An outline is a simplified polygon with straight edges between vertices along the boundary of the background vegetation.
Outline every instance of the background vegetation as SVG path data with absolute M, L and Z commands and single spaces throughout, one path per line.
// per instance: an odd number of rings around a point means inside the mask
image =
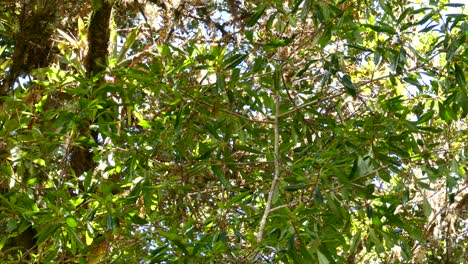
M 468 106 L 468 19 L 463 1 L 349 0 L 227 0 L 132 1 L 122 0 L 25 0 L 0 2 L 0 258 L 2 263 L 443 263 L 459 263 L 468 258 L 467 122 Z

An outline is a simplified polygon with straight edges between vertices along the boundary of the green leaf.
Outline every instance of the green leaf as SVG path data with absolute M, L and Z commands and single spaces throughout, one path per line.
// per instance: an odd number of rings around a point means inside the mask
M 319 42 L 319 43 L 322 49 L 323 48 L 330 42 L 331 38 L 331 28 L 329 27 L 327 27 L 323 32 L 320 37 Z
M 413 9 L 411 8 L 406 8 L 403 12 L 399 17 L 396 22 L 399 24 L 401 24 L 402 21 L 407 17 L 409 13 L 413 11 Z
M 381 48 L 377 48 L 374 53 L 374 56 L 373 61 L 375 66 L 378 66 L 380 64 L 382 56 L 382 50 Z
M 226 178 L 223 171 L 219 165 L 211 165 L 211 168 L 215 176 L 217 176 L 220 181 L 223 185 L 223 186 L 229 190 L 232 190 L 232 186 L 231 184 Z
M 349 255 L 353 255 L 357 253 L 358 246 L 360 245 L 361 241 L 361 232 L 359 229 L 353 236 L 350 242 L 350 244 Z
M 421 20 L 414 24 L 417 25 L 422 25 L 424 24 L 430 19 L 434 16 L 435 12 L 436 11 L 431 11 L 431 12 L 424 16 Z
M 454 120 L 452 119 L 457 117 L 455 115 L 454 113 L 453 113 L 451 108 L 450 107 L 446 107 L 445 102 L 438 102 L 439 110 L 439 116 L 442 117 L 440 118 L 448 123 L 449 123 Z
M 102 2 L 106 0 L 92 0 L 90 2 L 91 6 L 91 10 L 94 12 L 95 12 L 101 9 L 103 4 L 104 3 Z
M 459 166 L 459 164 L 456 159 L 452 159 L 452 161 L 451 168 L 450 168 L 452 173 L 457 177 L 462 178 L 464 174 L 465 176 L 464 170 L 462 166 Z
M 257 10 L 254 15 L 250 18 L 246 24 L 247 27 L 253 27 L 261 17 L 265 11 L 267 7 L 267 5 L 265 4 L 260 6 L 259 7 L 258 5 Z
M 235 146 L 234 144 L 234 149 L 236 150 L 243 151 L 256 154 L 260 154 L 262 153 L 261 151 L 248 146 L 236 144 Z
M 377 32 L 387 33 L 391 35 L 393 35 L 397 34 L 397 33 L 393 27 L 386 25 L 376 25 L 366 24 L 362 24 L 363 26 L 371 29 Z
M 292 40 L 276 39 L 265 44 L 264 47 L 268 49 L 271 49 L 279 47 L 287 46 L 291 41 Z
M 116 63 L 118 64 L 122 62 L 130 49 L 133 45 L 139 32 L 139 27 L 136 27 L 127 37 L 125 42 L 121 49 L 121 50 Z
M 388 2 L 389 1 L 383 0 L 378 0 L 380 7 L 385 11 L 386 15 L 389 15 L 394 21 L 395 19 L 394 13 L 391 7 Z
M 440 26 L 437 24 L 435 24 L 431 25 L 429 24 L 419 31 L 419 32 L 422 33 L 433 31 L 434 28 Z
M 76 228 L 78 225 L 75 219 L 71 217 L 67 217 L 66 220 L 67 225 L 71 227 L 72 228 Z
M 233 69 L 247 58 L 247 54 L 236 54 L 226 59 L 223 63 L 225 65 L 224 69 L 227 70 Z
M 312 64 L 320 60 L 311 60 L 305 64 L 303 68 L 299 70 L 296 74 L 296 77 L 300 77 L 309 69 Z
M 188 249 L 187 251 L 187 247 L 186 242 L 181 239 L 181 235 L 180 237 L 177 233 L 164 231 L 163 230 L 159 230 L 158 232 L 160 235 L 165 237 L 171 241 L 179 247 L 185 254 L 190 255 Z
M 245 30 L 245 36 L 247 40 L 249 40 L 250 43 L 253 43 L 254 41 L 253 36 L 254 38 L 253 32 L 250 30 Z
M 442 6 L 447 7 L 465 7 L 465 4 L 461 3 L 447 3 L 449 4 L 445 4 Z
M 377 236 L 373 228 L 369 228 L 368 232 L 370 240 L 370 241 L 374 243 L 377 253 L 381 253 L 385 251 L 385 249 L 382 243 L 382 242 Z
M 107 212 L 106 223 L 106 230 L 112 230 L 116 228 L 120 225 L 119 222 L 118 217 L 113 214 L 114 213 L 109 212 L 108 214 Z
M 19 123 L 17 119 L 13 118 L 11 119 L 9 119 L 4 125 L 5 131 L 6 133 L 4 134 L 7 134 L 17 129 L 19 125 Z
M 0 55 L 1 57 L 3 53 L 7 47 L 7 45 L 4 45 L 0 47 Z
M 350 76 L 348 74 L 344 74 L 341 80 L 343 85 L 344 85 L 347 91 L 347 93 L 354 97 L 355 95 L 356 97 L 356 88 L 352 82 Z
M 245 199 L 250 197 L 251 195 L 251 193 L 249 192 L 243 192 L 233 198 L 227 203 L 226 207 L 228 208 L 232 206 L 232 205 L 241 201 Z
M 217 73 L 216 76 L 216 85 L 218 94 L 224 93 L 225 89 L 225 77 L 223 73 Z
M 372 219 L 374 216 L 374 212 L 373 208 L 371 204 L 368 204 L 366 207 L 366 216 L 370 219 Z
M 54 224 L 46 226 L 40 228 L 40 230 L 38 233 L 37 238 L 37 242 L 39 245 L 45 242 L 49 236 L 56 232 L 58 230 L 59 226 L 58 224 Z
M 362 158 L 360 157 L 359 157 L 355 159 L 353 163 L 353 166 L 348 176 L 348 179 L 351 180 L 355 178 L 357 175 L 358 177 L 359 167 L 359 160 Z
M 274 88 L 275 90 L 279 90 L 281 86 L 280 77 L 280 71 L 276 68 L 275 67 L 274 74 L 274 79 L 273 77 L 274 83 Z M 277 112 L 276 114 L 278 114 Z
M 65 32 L 58 28 L 57 27 L 57 32 L 64 38 L 68 41 L 69 45 L 70 44 L 76 45 L 77 41 L 76 39 Z
M 327 257 L 321 252 L 317 249 L 317 254 L 319 262 L 319 264 L 328 264 L 330 263 Z
M 430 120 L 433 116 L 435 112 L 435 110 L 431 110 L 427 112 L 420 117 L 418 119 L 417 124 L 425 123 L 426 122 Z
M 464 73 L 461 67 L 457 62 L 455 65 L 455 75 L 457 83 L 460 87 L 465 87 L 465 82 L 466 84 L 465 77 Z
M 45 166 L 46 164 L 44 159 L 40 158 L 37 158 L 33 160 L 33 164 L 34 163 L 40 166 Z
M 293 173 L 297 175 L 295 176 L 289 176 L 284 178 L 284 181 L 290 183 L 302 183 L 306 181 L 308 179 L 304 176 L 299 175 L 295 173 Z
M 314 201 L 320 204 L 323 204 L 324 201 L 323 196 L 319 188 L 320 187 L 316 187 L 314 191 Z
M 429 202 L 426 198 L 424 198 L 423 203 L 423 208 L 424 214 L 427 218 L 428 217 L 430 216 L 432 212 L 432 208 Z
M 144 120 L 140 120 L 138 123 L 138 125 L 142 126 L 144 128 L 150 128 L 154 126 L 154 122 L 152 122 Z
M 297 184 L 284 186 L 283 189 L 286 191 L 297 191 L 305 188 L 306 186 L 307 185 L 303 183 L 301 184 Z
M 77 245 L 78 245 L 79 248 L 83 248 L 84 246 L 83 242 L 81 241 L 80 237 L 77 232 L 76 232 L 74 228 L 66 228 L 67 232 L 68 233 L 72 235 L 70 236 L 74 239 L 72 241 Z
M 403 239 L 401 243 L 401 254 L 404 260 L 407 261 L 411 261 L 412 257 L 412 249 L 410 245 L 408 243 L 406 239 Z

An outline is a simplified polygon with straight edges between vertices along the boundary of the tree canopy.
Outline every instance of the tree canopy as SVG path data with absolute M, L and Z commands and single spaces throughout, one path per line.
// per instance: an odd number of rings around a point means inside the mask
M 0 258 L 2 263 L 451 263 L 459 263 L 468 258 L 468 197 L 467 158 L 468 124 L 468 14 L 463 1 L 431 0 L 229 0 L 225 1 L 175 0 L 170 1 L 148 0 L 25 0 L 0 2 Z

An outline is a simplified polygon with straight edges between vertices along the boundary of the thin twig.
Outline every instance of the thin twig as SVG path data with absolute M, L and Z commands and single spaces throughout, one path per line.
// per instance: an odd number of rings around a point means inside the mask
M 219 109 L 219 111 L 223 112 L 223 113 L 231 115 L 250 122 L 252 123 L 256 123 L 273 124 L 274 122 L 267 120 L 261 120 L 253 119 L 238 113 L 223 109 Z M 214 108 L 213 105 L 211 105 L 198 99 L 193 96 L 192 96 L 187 93 L 181 92 L 190 98 L 195 103 L 200 106 L 201 106 L 205 107 L 209 109 L 213 109 Z
M 263 240 L 263 236 L 266 223 L 272 204 L 273 195 L 276 188 L 277 183 L 280 176 L 279 149 L 279 123 L 280 117 L 279 113 L 280 109 L 280 101 L 279 90 L 277 87 L 275 98 L 275 108 L 274 131 L 274 160 L 275 170 L 273 179 L 268 195 L 267 203 L 265 207 L 264 213 L 261 220 L 259 230 L 257 234 L 257 242 L 261 242 Z
M 343 95 L 345 93 L 344 91 L 339 93 L 330 95 L 329 96 L 321 97 L 311 101 L 298 106 L 294 108 L 279 115 L 275 116 L 275 120 L 277 116 L 279 120 L 280 119 L 295 112 L 296 112 L 301 109 L 306 107 L 317 103 L 320 102 L 338 97 Z

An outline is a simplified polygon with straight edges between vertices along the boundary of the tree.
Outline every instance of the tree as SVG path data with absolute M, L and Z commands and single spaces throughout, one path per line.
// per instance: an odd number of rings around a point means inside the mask
M 0 81 L 0 245 L 2 262 L 159 263 L 180 262 L 273 263 L 399 263 L 458 263 L 467 258 L 466 210 L 468 206 L 467 171 L 467 51 L 468 21 L 464 4 L 433 0 L 419 4 L 402 1 L 225 1 L 43 1 L 4 2 L 0 16 L 0 53 L 2 77 Z

